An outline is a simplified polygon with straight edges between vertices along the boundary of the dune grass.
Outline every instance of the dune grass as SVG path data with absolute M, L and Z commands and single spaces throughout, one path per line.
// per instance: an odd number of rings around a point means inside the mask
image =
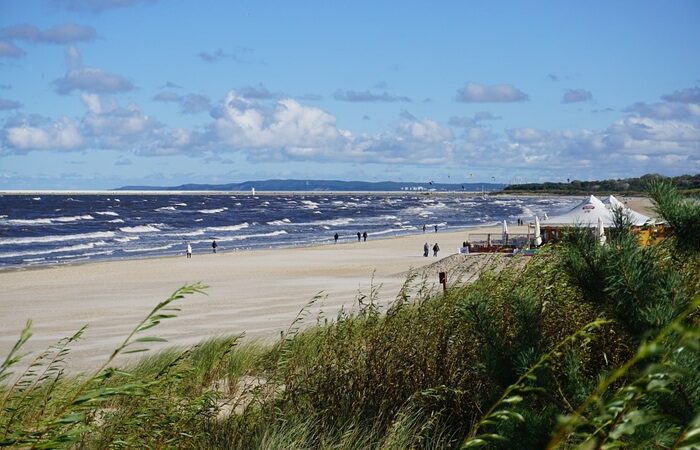
M 547 247 L 532 259 L 493 257 L 474 283 L 456 281 L 445 294 L 419 273 L 410 274 L 404 287 L 391 305 L 377 304 L 377 285 L 359 296 L 355 313 L 342 311 L 332 321 L 320 317 L 315 327 L 300 327 L 319 298 L 311 299 L 275 344 L 252 342 L 240 336 L 218 336 L 189 348 L 171 348 L 149 355 L 127 368 L 111 366 L 118 354 L 144 350 L 158 338 L 146 334 L 161 321 L 175 317 L 177 302 L 204 290 L 203 285 L 185 286 L 155 308 L 94 374 L 66 377 L 64 361 L 71 345 L 82 336 L 82 329 L 38 355 L 25 374 L 8 375 L 21 359 L 22 345 L 32 336 L 28 325 L 0 370 L 0 446 L 31 448 L 166 448 L 301 449 L 586 448 L 661 448 L 688 449 L 700 447 L 700 310 L 700 253 L 694 240 L 682 244 L 682 234 L 653 247 L 640 247 L 622 220 L 603 248 L 583 230 L 572 230 L 562 245 Z M 696 233 L 700 209 L 657 186 L 650 190 L 661 211 Z M 461 279 L 457 271 L 449 279 Z

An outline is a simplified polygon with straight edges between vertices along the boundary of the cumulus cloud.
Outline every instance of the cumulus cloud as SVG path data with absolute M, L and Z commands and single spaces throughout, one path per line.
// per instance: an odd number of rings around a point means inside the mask
M 341 101 L 354 102 L 411 102 L 411 99 L 405 96 L 399 96 L 391 94 L 387 92 L 378 93 L 374 93 L 367 90 L 363 91 L 345 90 L 338 89 L 333 95 L 334 99 Z
M 126 92 L 134 89 L 133 84 L 125 78 L 119 75 L 110 73 L 98 68 L 83 67 L 80 59 L 80 55 L 75 47 L 69 47 L 66 51 L 66 63 L 69 69 L 64 76 L 64 77 L 54 80 L 53 84 L 56 92 L 62 95 L 69 94 L 74 91 L 79 91 L 95 93 L 117 93 Z
M 21 151 L 36 150 L 72 150 L 80 147 L 83 143 L 83 139 L 80 133 L 78 122 L 67 118 L 52 122 L 49 126 L 44 127 L 34 126 L 27 122 L 5 128 L 7 144 L 13 148 Z
M 4 41 L 0 40 L 0 58 L 19 58 L 25 55 L 26 53 L 25 51 L 15 45 L 11 42 Z
M 593 100 L 593 96 L 591 92 L 583 89 L 568 89 L 564 94 L 561 101 L 563 103 L 569 103 L 590 101 Z
M 51 0 L 52 4 L 62 9 L 66 9 L 72 11 L 83 11 L 95 13 L 99 13 L 107 10 L 134 6 L 141 3 L 152 3 L 157 0 Z
M 35 26 L 26 24 L 7 27 L 0 29 L 0 39 L 8 41 L 20 40 L 35 43 L 64 44 L 69 44 L 77 42 L 93 40 L 97 35 L 95 28 L 69 23 L 51 27 L 42 31 Z
M 4 111 L 18 109 L 22 106 L 19 102 L 11 100 L 0 98 L 0 111 Z
M 629 174 L 656 171 L 661 166 L 684 172 L 700 170 L 700 158 L 696 155 L 700 144 L 700 111 L 697 104 L 665 100 L 685 97 L 672 93 L 657 103 L 632 105 L 607 127 L 599 130 L 565 130 L 519 127 L 500 132 L 491 131 L 485 122 L 500 118 L 487 111 L 451 118 L 447 124 L 402 111 L 396 123 L 378 132 L 354 133 L 339 127 L 333 114 L 290 98 L 280 98 L 273 102 L 245 97 L 235 90 L 230 92 L 210 110 L 211 121 L 196 129 L 172 128 L 147 115 L 136 103 L 121 105 L 109 97 L 87 92 L 80 94 L 87 113 L 80 119 L 63 118 L 54 120 L 12 116 L 8 118 L 0 136 L 3 153 L 53 149 L 60 150 L 113 149 L 128 154 L 148 156 L 185 155 L 226 159 L 236 152 L 251 160 L 371 163 L 398 165 L 449 165 L 457 167 L 468 163 L 471 169 L 510 171 L 534 169 L 555 176 L 563 171 L 580 173 L 615 174 L 622 166 Z M 187 96 L 165 91 L 159 100 L 179 103 Z M 448 125 L 460 128 L 457 136 Z
M 512 85 L 508 84 L 491 85 L 491 86 L 468 82 L 465 86 L 458 90 L 455 99 L 460 102 L 473 103 L 500 102 L 500 103 L 511 102 L 521 102 L 529 100 L 529 96 L 525 93 Z
M 280 149 L 290 156 L 308 156 L 321 153 L 328 148 L 332 148 L 347 137 L 348 133 L 338 129 L 335 124 L 335 117 L 318 108 L 304 106 L 292 99 L 280 99 L 271 111 L 267 111 L 251 100 L 242 97 L 235 91 L 230 91 L 225 98 L 214 124 L 214 129 L 218 137 L 236 148 Z

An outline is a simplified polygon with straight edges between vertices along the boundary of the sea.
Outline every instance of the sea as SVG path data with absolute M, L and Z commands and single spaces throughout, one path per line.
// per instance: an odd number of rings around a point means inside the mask
M 572 207 L 578 200 L 570 197 L 515 197 L 475 194 L 345 194 L 306 193 L 253 195 L 175 194 L 110 194 L 103 195 L 11 194 L 0 195 L 0 270 L 107 260 L 118 260 L 183 255 L 189 242 L 194 254 L 211 252 L 212 240 L 217 240 L 219 253 L 253 249 L 306 246 L 333 242 L 333 235 L 338 232 L 341 242 L 357 241 L 357 232 L 368 233 L 368 239 L 372 239 L 421 233 L 424 224 L 432 232 L 436 224 L 441 231 L 500 224 L 503 220 L 514 223 L 518 217 L 531 221 L 534 216 L 555 215 Z

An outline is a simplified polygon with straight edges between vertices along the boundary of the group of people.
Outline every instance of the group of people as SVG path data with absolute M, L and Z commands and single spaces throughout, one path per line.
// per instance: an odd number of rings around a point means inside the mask
M 517 221 L 517 225 L 519 226 L 524 225 L 524 223 L 523 219 L 518 218 Z
M 367 240 L 368 235 L 366 231 L 361 233 L 358 231 L 356 235 L 357 235 L 357 239 L 360 243 L 363 239 L 365 243 Z M 339 234 L 336 232 L 334 235 L 334 243 L 338 244 L 337 243 L 339 239 Z
M 191 259 L 192 255 L 192 247 L 189 241 L 186 244 L 186 257 Z M 212 247 L 213 253 L 217 252 L 218 245 L 215 239 L 214 239 L 211 245 Z
M 423 254 L 424 258 L 429 256 L 429 251 L 430 249 L 428 244 L 427 241 L 424 245 L 423 250 Z M 432 248 L 434 257 L 437 257 L 440 249 L 438 243 L 435 243 Z
M 425 233 L 426 232 L 427 226 L 425 223 L 422 228 L 423 233 Z M 436 234 L 438 231 L 438 224 L 436 224 L 433 227 Z

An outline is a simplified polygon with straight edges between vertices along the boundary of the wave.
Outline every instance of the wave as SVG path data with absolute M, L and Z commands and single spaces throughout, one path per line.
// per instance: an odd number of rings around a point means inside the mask
M 111 255 L 115 252 L 112 250 L 106 250 L 104 251 L 100 251 L 83 253 L 79 254 L 71 255 L 67 255 L 57 256 L 56 259 L 80 258 L 85 258 L 90 256 L 107 255 Z
M 409 230 L 413 230 L 417 229 L 417 227 L 411 226 L 404 226 L 406 227 L 388 229 L 376 231 L 373 231 L 369 233 L 368 234 L 369 237 L 379 235 L 394 233 L 399 233 L 404 232 Z
M 31 226 L 38 225 L 50 225 L 60 223 L 67 223 L 74 222 L 82 220 L 94 220 L 94 217 L 90 215 L 82 215 L 78 216 L 57 217 L 49 218 L 27 219 L 1 219 L 0 224 L 7 225 L 27 225 Z
M 267 222 L 266 221 L 267 225 L 278 226 L 282 226 L 291 223 L 291 220 L 287 218 L 284 218 L 284 219 Z
M 211 231 L 237 231 L 241 229 L 248 228 L 249 226 L 248 221 L 237 225 L 225 226 L 207 227 L 206 230 Z
M 228 210 L 227 206 L 222 208 L 214 209 L 207 209 L 199 210 L 198 212 L 205 214 L 214 214 L 222 212 Z
M 127 227 L 123 227 L 119 230 L 126 233 L 141 233 L 156 232 L 160 232 L 161 230 L 152 225 L 140 225 L 139 226 Z
M 45 243 L 66 241 L 81 240 L 105 238 L 111 238 L 116 234 L 110 230 L 106 232 L 97 232 L 80 234 L 64 235 L 53 235 L 37 237 L 25 237 L 0 239 L 0 245 L 23 244 Z
M 125 223 L 124 220 L 120 219 L 112 219 L 114 220 L 109 220 L 108 223 Z
M 54 253 L 60 253 L 73 252 L 81 250 L 87 250 L 95 248 L 95 247 L 107 245 L 107 243 L 103 241 L 98 241 L 85 244 L 79 244 L 71 246 L 57 248 L 53 249 L 28 251 L 11 253 L 4 253 L 0 254 L 0 259 L 5 258 L 21 257 L 26 256 L 46 255 Z
M 199 236 L 205 234 L 205 230 L 203 229 L 200 229 L 193 231 L 177 232 L 165 233 L 161 235 L 166 237 L 171 236 Z
M 226 242 L 244 240 L 253 238 L 266 237 L 271 237 L 288 234 L 286 230 L 279 230 L 274 232 L 243 235 L 232 236 L 228 236 L 221 238 L 217 239 L 217 242 Z M 191 243 L 198 243 L 209 242 L 208 240 L 196 240 Z
M 43 198 L 39 197 L 33 197 L 32 200 L 37 201 L 39 201 Z
M 305 209 L 309 209 L 311 210 L 318 209 L 319 204 L 315 202 L 308 200 L 301 200 L 302 208 Z
M 98 211 L 94 213 L 96 214 L 106 216 L 119 216 L 119 214 L 115 212 L 111 211 Z
M 140 248 L 124 249 L 123 251 L 127 253 L 143 252 L 152 251 L 166 250 L 171 248 L 175 245 L 173 244 L 169 244 L 167 245 L 156 247 L 146 247 Z
M 126 237 L 115 238 L 114 241 L 122 243 L 124 243 L 140 239 L 140 237 L 136 236 L 124 236 Z
M 172 205 L 177 206 L 188 206 L 187 203 L 175 203 Z
M 165 207 L 160 207 L 155 209 L 154 211 L 159 211 L 157 212 L 166 211 L 176 211 L 177 209 L 176 207 L 172 206 L 167 206 Z

